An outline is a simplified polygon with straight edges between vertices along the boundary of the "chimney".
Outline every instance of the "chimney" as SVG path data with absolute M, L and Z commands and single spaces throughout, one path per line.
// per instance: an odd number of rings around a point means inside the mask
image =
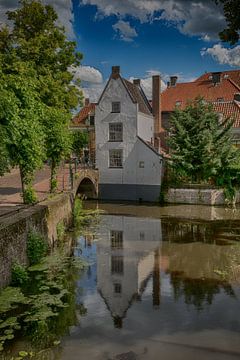
M 176 76 L 170 76 L 170 85 L 171 87 L 175 87 L 177 82 L 178 77 Z
M 213 72 L 212 75 L 212 81 L 214 85 L 219 84 L 221 81 L 221 72 Z
M 141 80 L 139 79 L 134 79 L 133 82 L 134 85 L 139 86 L 141 85 Z
M 156 75 L 152 77 L 152 110 L 154 118 L 154 137 L 158 136 L 159 133 L 161 128 L 161 114 L 160 103 L 161 83 L 161 79 L 159 75 Z
M 112 74 L 111 74 L 113 78 L 117 77 L 116 78 L 120 75 L 120 66 L 112 66 Z
M 89 98 L 85 98 L 85 106 L 87 106 L 91 103 L 90 102 Z
M 240 93 L 235 93 L 234 96 L 234 100 L 238 102 L 240 102 Z

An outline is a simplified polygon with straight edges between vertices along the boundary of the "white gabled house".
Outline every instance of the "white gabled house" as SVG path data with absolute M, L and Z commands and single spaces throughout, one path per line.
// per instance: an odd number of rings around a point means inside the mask
M 153 104 L 155 100 L 155 116 L 153 116 L 153 111 L 141 87 L 139 79 L 132 83 L 121 77 L 119 66 L 114 66 L 109 80 L 96 106 L 95 115 L 96 149 L 96 165 L 99 170 L 99 198 L 109 200 L 130 200 L 157 201 L 160 194 L 160 188 L 162 176 L 162 157 L 159 153 L 152 145 L 156 142 L 154 138 L 159 131 L 160 105 L 159 106 L 160 76 L 153 76 Z

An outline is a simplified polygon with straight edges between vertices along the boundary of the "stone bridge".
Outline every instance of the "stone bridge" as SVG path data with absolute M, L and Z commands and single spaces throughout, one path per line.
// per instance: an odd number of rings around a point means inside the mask
M 74 197 L 78 194 L 83 195 L 87 198 L 93 199 L 97 199 L 98 197 L 98 190 L 99 176 L 99 172 L 97 169 L 89 168 L 80 168 L 75 175 L 75 178 L 73 183 L 73 187 Z

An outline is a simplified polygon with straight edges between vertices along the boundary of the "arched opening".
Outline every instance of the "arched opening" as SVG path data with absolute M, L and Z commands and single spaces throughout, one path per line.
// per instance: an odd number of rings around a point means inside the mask
M 96 189 L 94 184 L 90 178 L 84 178 L 79 185 L 77 192 L 77 194 L 86 196 L 86 198 L 91 199 L 95 199 L 97 198 L 97 194 Z

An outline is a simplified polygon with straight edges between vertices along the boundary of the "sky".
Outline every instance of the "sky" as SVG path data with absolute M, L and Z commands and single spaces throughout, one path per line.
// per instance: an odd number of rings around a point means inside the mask
M 218 34 L 226 25 L 221 6 L 216 6 L 214 0 L 78 0 L 43 0 L 43 2 L 53 5 L 58 14 L 60 22 L 64 25 L 69 38 L 76 41 L 78 50 L 83 53 L 83 60 L 81 66 L 75 70 L 75 78 L 81 78 L 84 94 L 92 101 L 97 101 L 111 72 L 111 66 L 120 64 L 122 76 L 128 79 L 138 78 L 142 79 L 142 84 L 148 96 L 151 97 L 151 75 L 161 74 L 163 90 L 170 75 L 178 75 L 178 81 L 184 82 L 193 80 L 205 72 L 227 70 L 240 68 L 240 44 L 231 47 L 219 40 Z M 0 0 L 0 23 L 6 23 L 5 11 L 15 9 L 18 5 L 18 0 Z

